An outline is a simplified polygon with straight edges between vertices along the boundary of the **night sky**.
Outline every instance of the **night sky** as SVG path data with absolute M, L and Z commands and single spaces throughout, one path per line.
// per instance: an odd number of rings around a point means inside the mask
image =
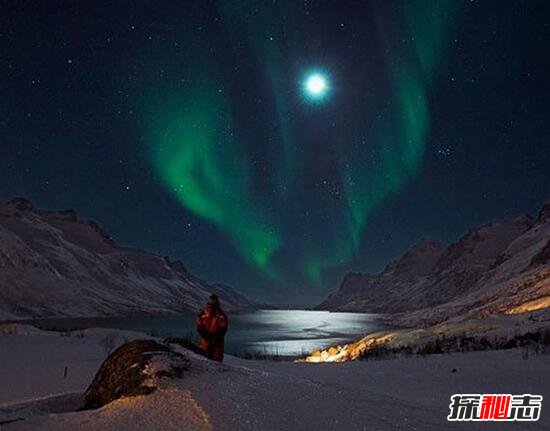
M 527 212 L 533 214 L 550 195 L 550 55 L 550 4 L 546 1 L 254 1 L 113 1 L 1 1 L 0 11 L 0 199 L 23 195 L 42 208 L 73 208 L 83 217 L 95 219 L 120 243 L 140 247 L 183 261 L 190 271 L 209 280 L 227 282 L 253 298 L 293 305 L 314 304 L 337 286 L 348 270 L 377 271 L 425 235 L 448 242 L 456 240 L 466 229 L 495 218 L 507 218 Z

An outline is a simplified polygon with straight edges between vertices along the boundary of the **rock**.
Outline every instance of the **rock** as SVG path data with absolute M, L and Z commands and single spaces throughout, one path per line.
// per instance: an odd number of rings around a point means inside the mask
M 538 254 L 533 257 L 531 261 L 530 266 L 537 266 L 547 264 L 550 260 L 550 239 L 549 239 L 546 244 Z
M 31 211 L 33 210 L 33 206 L 31 202 L 27 199 L 22 197 L 16 197 L 6 202 L 7 204 L 12 206 L 16 208 L 17 210 L 22 211 Z
M 550 217 L 550 201 L 546 202 L 545 202 L 539 213 L 537 220 L 540 222 L 548 220 Z
M 84 395 L 85 401 L 84 409 L 92 409 L 99 408 L 119 398 L 150 394 L 156 390 L 155 382 L 162 377 L 182 377 L 184 371 L 189 370 L 190 362 L 182 353 L 176 352 L 169 347 L 152 340 L 134 340 L 119 347 L 105 360 Z M 156 358 L 163 366 L 155 366 L 151 365 Z

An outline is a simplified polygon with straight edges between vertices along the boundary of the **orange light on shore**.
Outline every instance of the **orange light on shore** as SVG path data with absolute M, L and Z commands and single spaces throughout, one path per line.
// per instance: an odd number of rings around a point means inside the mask
M 313 353 L 302 360 L 300 362 L 317 363 L 346 362 L 356 360 L 360 358 L 369 350 L 376 346 L 379 346 L 388 342 L 393 338 L 393 333 L 381 335 L 370 335 L 352 343 L 341 346 L 331 347 L 327 349 L 313 352 Z

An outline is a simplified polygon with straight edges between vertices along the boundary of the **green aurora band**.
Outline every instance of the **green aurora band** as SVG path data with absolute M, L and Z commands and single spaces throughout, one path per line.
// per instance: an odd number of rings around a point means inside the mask
M 287 208 L 293 203 L 290 184 L 301 180 L 295 176 L 297 151 L 295 147 L 298 139 L 292 119 L 292 106 L 285 96 L 285 59 L 293 55 L 290 47 L 278 44 L 283 33 L 307 27 L 298 23 L 281 30 L 272 24 L 280 11 L 297 8 L 295 2 L 281 3 L 260 9 L 254 19 L 240 20 L 246 1 L 222 2 L 220 9 L 226 18 L 225 29 L 230 44 L 237 46 L 237 41 L 246 40 L 270 86 L 266 100 L 274 117 L 281 144 L 273 149 L 275 163 L 271 173 L 274 192 L 269 203 L 258 197 L 261 193 L 251 171 L 251 161 L 233 118 L 234 111 L 240 108 L 225 94 L 220 93 L 214 79 L 191 84 L 176 99 L 189 102 L 168 104 L 164 101 L 148 121 L 152 133 L 151 146 L 153 164 L 166 187 L 185 208 L 214 225 L 227 236 L 245 261 L 265 274 L 283 281 L 289 281 L 281 270 L 279 256 L 284 253 L 291 219 Z M 369 215 L 379 207 L 385 198 L 402 190 L 408 181 L 418 173 L 425 149 L 430 123 L 428 100 L 430 90 L 435 82 L 450 29 L 451 16 L 461 6 L 459 1 L 443 0 L 439 2 L 404 2 L 399 14 L 406 30 L 393 35 L 384 31 L 384 16 L 377 16 L 379 42 L 386 47 L 387 87 L 383 98 L 379 94 L 363 98 L 365 116 L 354 130 L 368 130 L 368 149 L 356 144 L 360 137 L 341 127 L 335 128 L 333 139 L 342 161 L 340 175 L 343 197 L 321 243 L 304 239 L 299 246 L 302 261 L 294 262 L 303 280 L 321 286 L 324 270 L 347 263 L 363 242 L 363 236 Z M 212 63 L 194 65 L 190 73 L 202 76 L 207 75 Z M 276 43 L 265 40 L 266 29 L 273 35 Z M 377 117 L 378 112 L 387 112 L 385 119 Z M 383 99 L 391 100 L 390 109 Z
M 377 29 L 381 43 L 386 47 L 391 93 L 393 97 L 393 118 L 398 119 L 394 124 L 380 120 L 377 124 L 365 127 L 371 129 L 370 142 L 375 144 L 375 154 L 364 151 L 358 152 L 355 147 L 342 145 L 345 164 L 342 173 L 342 183 L 345 187 L 347 207 L 341 217 L 346 223 L 337 227 L 339 241 L 333 243 L 331 248 L 322 250 L 311 250 L 306 259 L 304 270 L 310 279 L 318 284 L 322 279 L 323 268 L 345 264 L 361 244 L 362 236 L 369 216 L 387 196 L 402 190 L 408 180 L 417 174 L 425 149 L 430 119 L 428 100 L 429 91 L 437 75 L 436 70 L 441 61 L 441 51 L 446 42 L 449 31 L 450 18 L 460 6 L 460 1 L 447 0 L 438 2 L 403 2 L 404 28 L 408 28 L 408 33 L 388 35 L 384 29 L 383 21 L 379 20 Z M 367 157 L 373 157 L 380 161 L 369 170 L 365 169 Z M 378 108 L 371 115 L 384 110 L 379 101 L 370 100 L 369 104 Z M 337 132 L 349 142 L 359 139 L 354 136 L 346 136 L 346 130 Z M 353 177 L 353 181 L 345 180 Z
M 233 136 L 230 115 L 221 116 L 219 112 L 229 112 L 222 97 L 214 90 L 215 86 L 206 86 L 200 91 L 196 91 L 185 99 L 193 101 L 182 110 L 172 109 L 165 115 L 159 115 L 162 119 L 155 129 L 163 131 L 156 136 L 153 155 L 154 163 L 162 179 L 179 201 L 189 210 L 213 224 L 229 236 L 243 258 L 249 263 L 261 268 L 267 273 L 271 273 L 269 266 L 270 257 L 279 247 L 280 241 L 273 227 L 262 213 L 261 208 L 254 207 L 250 179 L 247 175 L 247 161 L 241 158 Z

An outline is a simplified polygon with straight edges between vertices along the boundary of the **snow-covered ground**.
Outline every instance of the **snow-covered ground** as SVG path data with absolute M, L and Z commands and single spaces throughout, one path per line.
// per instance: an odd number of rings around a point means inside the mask
M 92 329 L 64 336 L 33 330 L 19 325 L 10 331 L 17 334 L 0 335 L 0 429 L 5 430 L 159 430 L 442 430 L 446 429 L 475 430 L 486 429 L 541 430 L 550 428 L 550 355 L 532 355 L 525 360 L 520 350 L 448 354 L 375 361 L 364 361 L 333 364 L 314 364 L 283 362 L 251 361 L 230 357 L 220 366 L 196 358 L 197 369 L 188 373 L 181 379 L 161 381 L 159 389 L 151 395 L 118 400 L 98 410 L 75 412 L 81 394 L 90 382 L 109 349 L 125 341 L 143 336 L 137 333 Z M 535 423 L 449 423 L 446 419 L 450 397 L 453 393 L 483 393 L 542 394 L 544 398 L 540 421 Z M 64 379 L 65 365 L 68 371 Z
M 0 325 L 0 397 L 0 405 L 71 392 L 80 392 L 90 383 L 103 360 L 115 347 L 125 342 L 138 338 L 148 338 L 143 334 L 135 332 L 105 329 L 92 329 L 63 333 L 42 331 L 31 326 L 16 324 Z M 67 371 L 65 378 L 65 367 Z

